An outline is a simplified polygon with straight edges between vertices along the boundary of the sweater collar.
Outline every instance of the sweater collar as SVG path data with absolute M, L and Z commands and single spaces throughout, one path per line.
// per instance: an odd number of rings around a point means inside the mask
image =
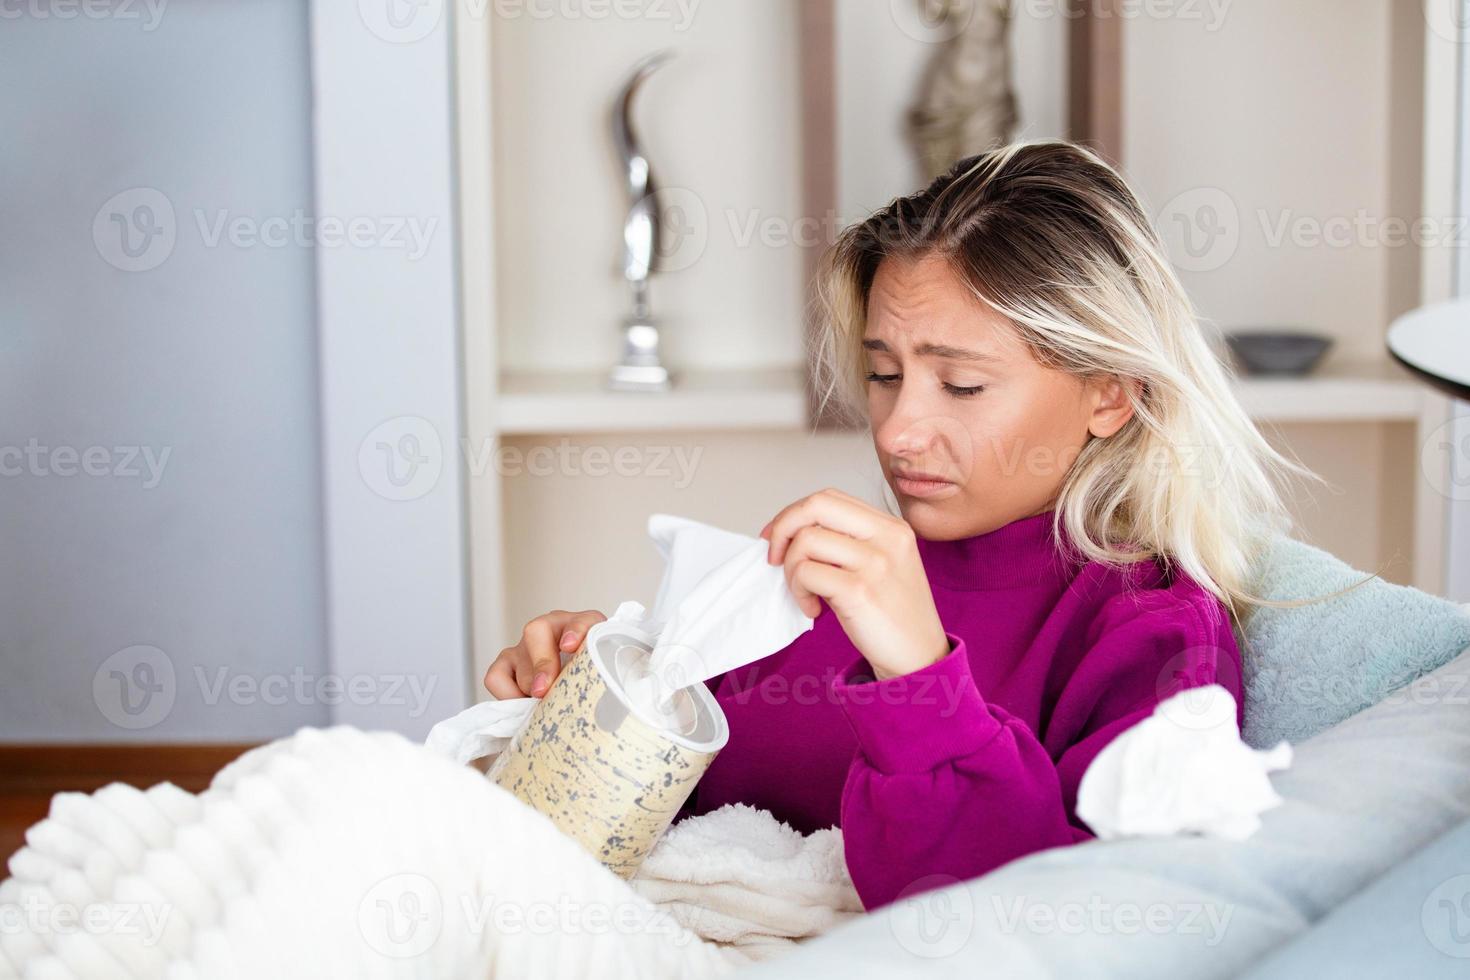
M 1072 545 L 1063 526 L 1054 538 L 1051 525 L 1056 515 L 1053 509 L 1014 521 L 988 532 L 963 538 L 939 541 L 919 538 L 917 544 L 921 560 L 931 584 L 954 590 L 971 591 L 1044 585 L 1060 581 L 1086 560 Z

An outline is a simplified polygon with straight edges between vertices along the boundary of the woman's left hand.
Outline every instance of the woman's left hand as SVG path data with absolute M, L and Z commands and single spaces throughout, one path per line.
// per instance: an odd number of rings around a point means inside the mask
M 787 582 L 804 613 L 814 618 L 820 613 L 819 597 L 827 602 L 855 646 L 872 667 L 877 680 L 906 674 L 941 660 L 950 649 L 918 551 L 915 533 L 906 522 L 836 489 L 826 489 L 796 501 L 782 510 L 760 532 L 770 542 L 768 562 L 784 565 Z

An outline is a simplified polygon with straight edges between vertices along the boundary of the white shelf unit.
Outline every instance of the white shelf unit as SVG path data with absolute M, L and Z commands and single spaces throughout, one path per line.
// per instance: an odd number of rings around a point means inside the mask
M 604 388 L 606 372 L 517 372 L 502 374 L 496 403 L 496 428 L 501 435 L 562 434 L 618 431 L 685 431 L 797 429 L 805 428 L 807 412 L 803 373 L 799 368 L 736 371 L 677 370 L 673 388 L 666 392 L 617 391 Z
M 725 371 L 680 371 L 670 392 L 630 392 L 605 389 L 605 372 L 510 372 L 501 376 L 495 403 L 495 431 L 505 436 L 650 431 L 800 430 L 808 426 L 803 374 L 797 368 Z M 1317 422 L 1417 422 L 1425 410 L 1424 387 L 1400 366 L 1387 361 L 1331 363 L 1305 377 L 1242 376 L 1236 382 L 1238 396 L 1254 420 L 1280 423 Z
M 1425 410 L 1424 388 L 1409 372 L 1388 360 L 1378 362 L 1327 363 L 1320 370 L 1303 377 L 1246 376 L 1238 378 L 1236 386 L 1238 397 L 1254 419 L 1282 423 L 1309 422 L 1416 422 Z
M 457 4 L 456 56 L 466 436 L 473 445 L 501 438 L 637 432 L 751 432 L 753 453 L 771 433 L 808 427 L 800 370 L 688 371 L 666 395 L 607 391 L 602 384 L 603 350 L 557 325 L 615 315 L 625 297 L 585 271 L 606 257 L 586 251 L 587 237 L 617 218 L 606 201 L 616 182 L 592 194 L 586 161 L 605 168 L 602 110 L 557 102 L 603 84 L 557 76 L 548 88 L 537 73 L 559 53 L 547 44 L 582 42 L 585 24 L 523 25 L 465 13 Z M 1382 295 L 1354 287 L 1346 300 L 1303 276 L 1320 268 L 1276 248 L 1261 273 L 1249 253 L 1235 263 L 1246 283 L 1274 286 L 1262 310 L 1226 303 L 1225 325 L 1289 322 L 1324 331 L 1332 325 L 1340 356 L 1305 378 L 1241 377 L 1238 394 L 1252 416 L 1262 422 L 1340 427 L 1410 429 L 1419 442 L 1446 417 L 1448 402 L 1417 384 L 1381 350 L 1381 333 L 1395 312 L 1448 295 L 1450 249 L 1425 248 L 1417 258 L 1392 252 L 1353 282 L 1384 282 Z M 797 57 L 776 5 L 720 6 L 686 35 L 664 39 L 653 24 L 617 23 L 602 28 L 581 75 L 602 79 L 612 62 L 670 41 L 699 51 L 700 68 L 685 77 L 697 86 L 759 58 L 761 89 L 742 93 L 737 112 L 713 115 L 734 132 L 754 126 L 778 142 L 781 152 L 750 156 L 751 139 L 689 137 L 689 119 L 711 117 L 709 105 L 731 87 L 650 86 L 648 108 L 685 137 L 649 147 L 669 173 L 700 174 L 710 229 L 728 238 L 760 223 L 738 206 L 755 201 L 758 219 L 799 214 L 792 191 L 801 175 L 762 169 L 772 160 L 800 161 L 799 119 L 775 95 L 798 99 Z M 1424 26 L 1416 12 L 1374 4 L 1375 20 L 1288 17 L 1283 23 L 1300 45 L 1315 45 L 1317 23 L 1333 23 L 1373 56 L 1368 109 L 1392 147 L 1386 159 L 1354 157 L 1344 190 L 1318 203 L 1321 214 L 1351 213 L 1356 186 L 1388 186 L 1379 203 L 1387 213 L 1452 214 L 1452 115 L 1453 47 Z M 659 284 L 659 311 L 706 319 L 695 332 L 669 334 L 690 347 L 667 358 L 676 371 L 688 360 L 769 354 L 774 360 L 797 358 L 783 317 L 799 315 L 791 269 L 752 265 L 768 253 L 712 237 L 696 266 Z M 1177 192 L 1170 179 L 1233 183 L 1242 167 L 1266 190 L 1278 186 L 1277 169 L 1291 172 L 1293 193 L 1320 186 L 1332 171 L 1301 173 L 1309 152 L 1252 165 L 1247 136 L 1197 111 L 1182 121 L 1165 118 L 1174 102 L 1200 107 L 1216 99 L 1253 127 L 1260 121 L 1233 91 L 1228 73 L 1205 71 L 1186 99 L 1145 99 L 1158 86 L 1136 86 L 1126 94 L 1135 123 L 1153 114 L 1153 130 L 1167 137 L 1166 152 L 1148 146 L 1134 158 L 1161 202 Z M 469 498 L 475 660 L 483 665 L 512 631 L 506 622 L 504 528 L 524 519 L 507 507 L 501 480 L 476 480 Z M 1438 590 L 1444 539 L 1441 501 L 1421 478 L 1415 488 L 1414 578 L 1421 587 Z M 1169 24 L 1126 24 L 1133 75 L 1169 73 L 1186 37 L 1163 36 Z M 1189 58 L 1206 57 L 1221 43 L 1274 45 L 1279 37 L 1262 6 L 1234 12 L 1228 32 L 1192 41 Z M 1288 111 L 1330 116 L 1289 62 L 1260 61 L 1275 66 Z M 730 284 L 749 284 L 759 303 L 742 305 Z M 1381 476 L 1383 459 L 1366 457 L 1351 464 Z M 719 60 L 731 32 L 743 60 Z M 729 340 L 742 324 L 761 324 L 736 346 Z M 1257 297 L 1236 283 L 1214 297 Z M 1235 169 L 1216 177 L 1210 168 L 1227 159 Z M 750 187 L 741 175 L 757 170 L 763 183 Z M 1375 40 L 1389 26 L 1393 40 Z

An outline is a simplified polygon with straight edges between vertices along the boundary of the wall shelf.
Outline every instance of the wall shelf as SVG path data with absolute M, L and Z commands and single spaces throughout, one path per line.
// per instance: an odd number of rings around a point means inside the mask
M 501 435 L 562 434 L 608 431 L 681 431 L 799 429 L 806 428 L 807 405 L 801 368 L 732 370 L 678 370 L 674 389 L 666 393 L 613 391 L 604 388 L 605 371 L 550 372 L 503 372 L 495 405 L 495 427 Z
M 1237 395 L 1253 419 L 1280 423 L 1301 422 L 1360 422 L 1417 421 L 1423 410 L 1423 386 L 1406 370 L 1385 359 L 1381 361 L 1327 363 L 1320 369 L 1305 377 L 1241 376 L 1236 382 Z
M 799 430 L 809 427 L 801 369 L 687 370 L 680 372 L 675 390 L 667 393 L 620 392 L 603 388 L 603 371 L 552 372 L 507 372 L 502 375 L 496 400 L 495 429 L 502 435 L 565 434 L 638 431 L 726 431 Z M 1383 422 L 1415 422 L 1423 412 L 1422 387 L 1404 368 L 1387 361 L 1333 362 L 1305 377 L 1239 377 L 1235 383 L 1239 397 L 1253 419 L 1281 423 L 1310 422 L 1364 423 Z

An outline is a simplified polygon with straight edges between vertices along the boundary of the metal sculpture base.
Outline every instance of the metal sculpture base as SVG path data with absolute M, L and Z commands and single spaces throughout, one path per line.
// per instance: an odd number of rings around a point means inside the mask
M 615 390 L 636 391 L 666 391 L 671 389 L 673 377 L 659 359 L 659 332 L 657 326 L 645 318 L 630 318 L 624 322 L 624 345 L 622 361 L 613 367 L 607 380 L 608 387 Z

